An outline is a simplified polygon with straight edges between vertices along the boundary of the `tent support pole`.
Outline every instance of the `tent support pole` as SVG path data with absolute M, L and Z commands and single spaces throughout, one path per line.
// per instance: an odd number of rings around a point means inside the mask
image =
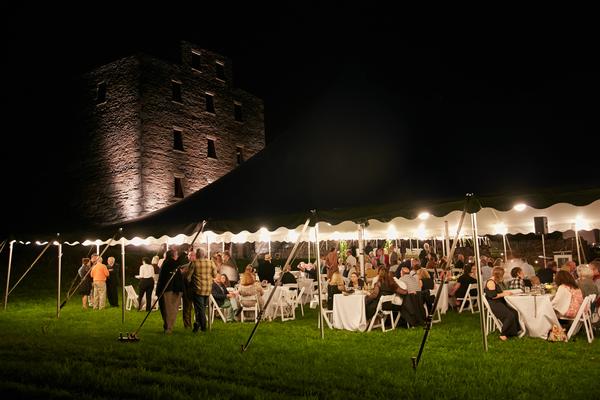
M 581 264 L 582 260 L 580 249 L 581 245 L 580 244 L 580 240 L 577 227 L 576 229 L 575 227 L 575 235 L 577 251 L 578 262 L 577 263 L 578 265 Z
M 448 221 L 446 221 L 444 222 L 445 226 L 445 255 L 447 256 L 449 253 L 450 246 L 449 227 Z M 447 267 L 451 266 L 450 265 L 451 260 L 447 260 Z
M 479 310 L 481 331 L 482 333 L 483 347 L 486 352 L 488 351 L 488 347 L 485 323 L 486 323 L 483 310 L 483 305 L 481 296 L 484 296 L 483 285 L 481 275 L 480 254 L 479 243 L 477 239 L 478 235 L 478 231 L 476 213 L 471 213 L 471 221 L 474 239 L 474 247 L 476 270 L 477 277 L 478 297 L 478 304 Z
M 310 239 L 310 234 L 309 232 L 308 239 L 308 244 L 307 249 L 308 247 L 308 262 L 310 265 L 311 253 L 310 251 L 312 243 Z
M 437 308 L 442 289 L 448 280 L 450 274 L 444 274 L 444 280 L 439 284 L 433 305 L 426 319 L 425 327 L 425 331 L 419 350 L 417 357 L 411 357 L 413 369 L 415 372 L 417 368 L 424 349 L 425 344 L 433 323 L 433 316 L 434 312 Z M 448 259 L 452 260 L 462 226 L 464 221 L 467 209 L 467 204 L 465 200 L 465 203 L 457 229 L 455 240 L 449 253 Z M 450 265 L 450 261 L 448 261 L 448 266 Z
M 503 234 L 503 239 L 504 257 L 504 262 L 507 263 L 507 249 L 506 238 L 506 234 Z
M 4 301 L 4 310 L 8 309 L 7 308 L 7 303 L 9 291 L 10 278 L 12 262 L 13 248 L 15 242 L 14 240 L 10 242 L 9 247 L 9 258 L 7 276 L 6 287 Z
M 546 260 L 546 255 L 545 240 L 545 236 L 543 232 L 541 236 L 542 240 L 543 256 L 544 268 L 546 268 L 547 261 Z
M 254 336 L 259 325 L 263 318 L 264 311 L 267 310 L 270 303 L 277 289 L 277 287 L 281 285 L 281 280 L 283 276 L 283 273 L 281 273 L 278 279 L 275 283 L 264 306 L 259 313 L 253 329 L 245 345 L 241 345 L 241 349 L 242 353 L 246 351 L 250 344 Z M 300 241 L 300 239 L 305 232 L 307 228 L 310 221 L 310 217 L 306 221 L 300 234 L 296 239 L 295 243 L 283 267 L 282 272 L 291 263 L 292 259 L 298 248 Z M 210 310 L 209 312 L 209 318 L 210 316 Z
M 209 260 L 211 259 L 210 252 L 210 240 L 208 234 L 206 235 L 207 245 L 207 259 Z M 210 311 L 210 306 L 209 309 Z
M 60 303 L 61 295 L 60 290 L 61 292 L 61 284 L 62 262 L 62 244 L 59 240 L 58 243 L 58 269 L 57 290 L 57 307 L 56 314 L 57 320 L 60 316 Z
M 359 255 L 360 273 L 363 280 L 366 284 L 365 270 L 364 253 L 364 224 L 360 223 L 358 226 L 359 248 Z
M 121 275 L 122 297 L 122 302 L 121 300 L 122 308 L 122 322 L 124 325 L 125 319 L 125 269 L 126 265 L 125 256 L 125 239 L 123 236 L 121 239 L 121 255 L 122 259 L 121 268 Z
M 11 293 L 28 273 L 39 260 L 42 256 L 47 250 L 52 243 L 52 240 L 49 240 L 47 244 L 38 256 L 33 262 L 30 266 L 9 291 L 7 296 Z
M 318 231 L 318 221 L 315 224 L 315 242 L 317 243 L 316 252 L 317 275 L 318 285 L 318 303 L 320 330 L 322 341 L 324 338 L 324 326 L 322 304 L 322 293 L 321 270 L 321 264 L 320 251 Z

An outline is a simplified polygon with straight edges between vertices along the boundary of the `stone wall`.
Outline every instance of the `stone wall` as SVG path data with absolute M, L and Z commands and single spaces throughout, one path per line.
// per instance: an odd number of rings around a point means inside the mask
M 232 87 L 232 68 L 230 60 L 212 52 L 197 48 L 183 41 L 181 49 L 181 63 L 168 62 L 143 54 L 134 55 L 103 66 L 85 75 L 81 81 L 81 104 L 85 105 L 81 129 L 81 145 L 83 157 L 78 157 L 73 173 L 79 181 L 85 182 L 80 198 L 74 200 L 72 206 L 86 217 L 100 223 L 114 223 L 141 216 L 180 200 L 175 195 L 175 178 L 181 179 L 185 197 L 226 174 L 238 165 L 237 153 L 240 148 L 245 161 L 265 147 L 263 102 L 245 91 Z M 97 84 L 106 82 L 106 103 L 96 104 Z M 183 150 L 174 149 L 174 130 L 181 131 Z M 174 101 L 172 91 L 173 81 L 181 85 L 181 101 Z M 236 121 L 234 115 L 234 103 L 242 106 L 243 121 Z M 206 110 L 206 93 L 214 97 L 214 113 Z M 208 139 L 214 141 L 216 158 L 208 157 Z M 217 78 L 218 63 L 223 66 L 224 79 Z M 201 62 L 192 68 L 192 52 L 196 54 Z

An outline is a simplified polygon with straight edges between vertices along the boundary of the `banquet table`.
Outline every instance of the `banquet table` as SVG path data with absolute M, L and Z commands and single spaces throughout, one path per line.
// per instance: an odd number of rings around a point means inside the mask
M 526 334 L 531 337 L 536 337 L 546 339 L 549 332 L 553 325 L 560 325 L 551 303 L 551 294 L 542 295 L 520 294 L 515 295 L 506 296 L 505 299 L 508 304 L 518 312 L 519 316 L 519 322 L 523 331 L 522 336 Z
M 333 302 L 333 328 L 355 331 L 365 331 L 367 327 L 365 308 L 365 294 L 353 294 L 349 295 L 339 294 L 335 294 Z

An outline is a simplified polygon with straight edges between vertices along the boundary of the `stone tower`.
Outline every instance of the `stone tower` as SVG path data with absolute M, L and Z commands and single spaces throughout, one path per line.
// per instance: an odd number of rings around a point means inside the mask
M 264 148 L 265 144 L 263 101 L 233 85 L 231 61 L 221 55 L 199 48 L 188 42 L 181 42 L 181 61 L 177 63 L 169 62 L 144 54 L 130 56 L 100 67 L 84 75 L 79 83 L 79 102 L 83 113 L 76 132 L 81 153 L 73 155 L 71 174 L 82 183 L 82 195 L 72 200 L 70 206 L 84 217 L 98 223 L 115 223 L 141 216 L 171 204 L 213 182 Z

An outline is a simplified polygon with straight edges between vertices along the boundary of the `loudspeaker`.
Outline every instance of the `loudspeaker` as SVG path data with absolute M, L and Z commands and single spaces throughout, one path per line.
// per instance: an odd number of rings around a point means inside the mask
M 536 234 L 548 234 L 548 228 L 547 217 L 534 217 L 534 221 L 535 231 Z

